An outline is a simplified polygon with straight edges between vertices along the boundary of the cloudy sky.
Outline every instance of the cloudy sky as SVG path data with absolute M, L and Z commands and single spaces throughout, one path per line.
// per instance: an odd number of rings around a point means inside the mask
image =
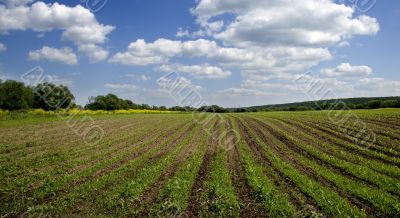
M 302 87 L 296 86 L 294 82 L 300 75 L 309 72 L 337 95 L 341 97 L 382 96 L 400 95 L 400 0 L 373 1 L 337 0 L 139 0 L 72 0 L 58 1 L 0 0 L 0 78 L 20 80 L 21 75 L 39 65 L 57 83 L 68 85 L 74 93 L 79 104 L 85 104 L 89 96 L 112 93 L 139 103 L 173 106 L 180 103 L 163 91 L 156 81 L 161 77 L 171 72 L 177 72 L 200 93 L 206 102 L 231 107 L 270 104 L 309 100 Z

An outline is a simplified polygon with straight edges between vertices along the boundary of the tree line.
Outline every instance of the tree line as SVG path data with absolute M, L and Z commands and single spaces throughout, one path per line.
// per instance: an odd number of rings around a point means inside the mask
M 12 80 L 4 81 L 0 80 L 0 109 L 12 111 L 20 110 L 35 109 L 53 110 L 67 108 L 76 107 L 74 100 L 74 96 L 66 86 L 61 85 L 57 85 L 49 83 L 44 83 L 38 84 L 33 87 L 26 86 L 24 83 Z
M 119 110 L 125 110 L 134 109 L 149 110 L 172 111 L 189 111 L 193 110 L 193 108 L 176 106 L 168 108 L 165 106 L 151 106 L 147 104 L 137 104 L 133 102 L 130 100 L 122 99 L 117 96 L 113 94 L 109 94 L 105 95 L 100 95 L 96 97 L 91 97 L 89 98 L 89 102 L 85 107 L 85 109 L 92 110 L 104 110 L 108 111 Z
M 257 106 L 244 108 L 224 108 L 217 105 L 205 106 L 198 108 L 176 106 L 168 108 L 164 106 L 151 106 L 147 104 L 136 104 L 130 100 L 122 99 L 113 94 L 101 95 L 89 98 L 89 103 L 82 107 L 74 103 L 75 97 L 67 86 L 54 84 L 46 82 L 38 84 L 32 87 L 28 86 L 21 82 L 10 80 L 4 81 L 0 80 L 0 109 L 12 111 L 34 109 L 53 110 L 78 108 L 92 110 L 103 110 L 107 111 L 136 109 L 149 110 L 172 111 L 196 111 L 217 113 L 236 112 L 280 111 L 294 111 L 317 110 L 332 110 L 355 109 L 399 108 L 400 108 L 400 97 L 364 98 L 336 99 L 329 100 L 313 101 L 294 103 L 274 105 Z
M 271 105 L 257 106 L 242 108 L 229 108 L 228 110 L 231 112 L 250 112 L 273 111 L 296 111 L 319 110 L 337 110 L 360 109 L 367 109 L 390 108 L 400 108 L 400 97 L 373 97 L 369 98 L 357 98 L 339 99 L 335 99 L 315 101 L 311 101 L 295 103 L 281 104 Z
M 74 96 L 67 86 L 54 84 L 46 82 L 30 87 L 21 82 L 10 80 L 4 81 L 0 80 L 0 109 L 4 110 L 15 111 L 34 109 L 42 109 L 48 111 L 52 111 L 60 109 L 71 109 L 76 108 L 92 110 L 107 110 L 105 111 L 136 109 L 170 111 L 191 111 L 196 110 L 193 108 L 176 106 L 168 108 L 164 106 L 151 106 L 147 104 L 137 104 L 129 100 L 122 99 L 113 94 L 101 95 L 89 98 L 89 103 L 82 107 L 74 103 L 75 98 Z

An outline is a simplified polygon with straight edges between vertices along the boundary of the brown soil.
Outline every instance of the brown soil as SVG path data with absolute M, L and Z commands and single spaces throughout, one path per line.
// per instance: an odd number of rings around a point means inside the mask
M 158 179 L 157 182 L 150 186 L 148 189 L 137 202 L 135 208 L 138 205 L 144 206 L 144 209 L 139 216 L 142 217 L 148 216 L 151 209 L 156 203 L 159 192 L 161 189 L 171 177 L 173 177 L 179 168 L 190 156 L 196 152 L 196 149 L 199 149 L 199 142 L 201 138 L 205 132 L 200 127 L 200 129 L 191 140 L 190 144 L 180 153 L 175 161 L 172 166 L 165 170 L 162 174 Z
M 228 139 L 228 165 L 231 173 L 232 183 L 235 189 L 235 191 L 241 204 L 240 213 L 240 217 L 267 217 L 267 216 L 262 209 L 261 205 L 257 201 L 253 194 L 253 192 L 246 180 L 237 147 L 234 143 L 234 140 L 231 140 Z M 232 128 L 232 121 L 229 119 L 227 123 L 227 129 L 229 132 Z M 231 131 L 229 137 L 233 139 L 236 137 Z
M 217 122 L 213 125 L 210 137 L 208 143 L 207 151 L 205 155 L 199 171 L 194 184 L 191 191 L 191 195 L 189 199 L 189 205 L 184 214 L 189 217 L 198 217 L 200 209 L 200 204 L 201 194 L 204 190 L 204 182 L 209 171 L 211 162 L 214 158 L 218 144 L 217 140 L 219 132 L 218 128 L 218 119 Z

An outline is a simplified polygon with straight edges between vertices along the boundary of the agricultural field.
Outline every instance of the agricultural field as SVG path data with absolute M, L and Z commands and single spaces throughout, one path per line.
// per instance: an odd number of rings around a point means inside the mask
M 51 217 L 55 216 L 68 217 L 141 217 L 145 216 L 178 217 L 358 217 L 400 217 L 400 110 L 395 109 L 351 111 L 351 117 L 342 111 L 282 112 L 215 114 L 131 114 L 93 115 L 94 122 L 104 130 L 104 136 L 95 144 L 87 143 L 60 118 L 50 116 L 25 119 L 5 119 L 0 121 L 0 217 Z

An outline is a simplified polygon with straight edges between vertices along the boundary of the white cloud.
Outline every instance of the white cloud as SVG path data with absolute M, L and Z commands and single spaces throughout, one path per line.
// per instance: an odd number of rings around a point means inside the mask
M 0 5 L 0 33 L 4 34 L 16 30 L 32 30 L 41 33 L 47 32 L 58 29 L 63 31 L 62 34 L 62 39 L 74 42 L 80 49 L 82 51 L 89 56 L 90 60 L 94 61 L 105 60 L 107 51 L 95 45 L 105 43 L 108 34 L 115 29 L 113 26 L 100 24 L 96 19 L 94 14 L 87 9 L 79 5 L 72 7 L 67 6 L 56 2 L 47 4 L 41 1 L 37 1 L 30 5 L 28 4 L 33 1 L 25 0 L 7 0 L 5 5 Z M 88 44 L 91 46 L 89 49 Z
M 341 63 L 340 65 L 334 68 L 326 68 L 321 70 L 321 76 L 328 77 L 362 77 L 370 75 L 373 71 L 370 67 L 366 66 L 352 66 L 351 64 L 347 63 Z
M 316 66 L 321 62 L 332 58 L 329 48 L 338 45 L 347 46 L 346 39 L 356 35 L 375 35 L 379 30 L 379 25 L 376 19 L 365 15 L 356 15 L 352 7 L 337 3 L 331 0 L 307 0 L 303 1 L 291 0 L 271 0 L 267 1 L 251 0 L 199 0 L 197 6 L 192 9 L 192 14 L 196 16 L 201 29 L 188 35 L 195 36 L 197 32 L 201 32 L 217 40 L 221 40 L 224 46 L 212 51 L 207 57 L 213 61 L 217 60 L 217 65 L 225 68 L 239 69 L 245 78 L 251 78 L 263 76 L 272 76 L 279 77 L 279 75 L 290 73 L 294 74 L 303 72 L 311 67 Z M 234 19 L 226 19 L 225 13 Z
M 2 2 L 6 5 L 11 8 L 13 7 L 22 6 L 27 4 L 33 2 L 33 0 L 0 0 L 0 2 Z
M 71 79 L 65 78 L 60 77 L 56 75 L 48 75 L 48 78 L 47 76 L 46 81 L 54 84 L 68 86 L 66 87 L 71 87 L 73 83 L 73 81 Z
M 201 0 L 197 6 L 191 12 L 196 15 L 201 26 L 206 27 L 212 23 L 223 21 L 220 15 L 227 13 L 235 14 L 236 18 L 230 23 L 226 24 L 222 31 L 214 31 L 214 37 L 220 39 L 229 44 L 243 47 L 250 46 L 320 46 L 332 45 L 352 35 L 373 35 L 380 29 L 376 19 L 363 15 L 354 18 L 354 9 L 344 5 L 337 4 L 330 0 L 306 0 L 302 1 L 294 0 L 274 0 L 266 1 L 252 0 L 248 1 L 240 0 Z
M 396 80 L 387 80 L 383 78 L 375 77 L 371 78 L 364 78 L 357 81 L 356 85 L 356 89 L 360 92 L 359 96 L 378 96 L 376 97 L 383 96 L 399 96 L 400 94 L 400 81 Z
M 174 87 L 173 92 L 179 91 L 177 92 L 183 91 L 185 90 L 190 92 L 193 89 L 198 91 L 203 90 L 203 87 L 193 84 L 194 83 L 190 80 L 178 74 L 176 74 L 180 76 L 176 78 L 171 78 L 163 76 L 157 80 L 157 83 L 163 88 L 170 87 L 168 86 L 173 85 L 173 86 Z M 168 91 L 161 89 L 163 92 L 167 92 L 168 93 Z M 170 93 L 168 94 L 173 94 L 174 93 Z
M 165 71 L 175 71 L 192 75 L 198 78 L 226 78 L 229 73 L 239 71 L 243 79 L 242 84 L 237 87 L 221 90 L 216 98 L 225 104 L 230 104 L 221 96 L 225 95 L 231 97 L 230 101 L 262 104 L 303 99 L 307 100 L 305 95 L 297 88 L 291 85 L 297 74 L 301 74 L 325 61 L 333 59 L 330 49 L 339 46 L 349 46 L 348 40 L 357 35 L 375 35 L 379 30 L 379 25 L 376 19 L 365 15 L 357 15 L 352 7 L 338 4 L 332 0 L 270 0 L 266 1 L 254 0 L 198 0 L 196 7 L 192 9 L 192 14 L 196 16 L 200 29 L 179 28 L 176 37 L 189 38 L 185 41 L 177 40 L 159 39 L 152 42 L 148 42 L 139 39 L 131 43 L 125 52 L 120 52 L 111 57 L 110 62 L 135 66 L 158 65 L 158 69 Z M 354 66 L 342 64 L 335 68 L 324 70 L 325 76 L 324 80 L 342 87 L 341 93 L 353 93 L 357 86 L 349 82 L 372 73 L 372 69 L 366 66 Z M 335 78 L 334 75 L 339 75 L 344 78 Z M 206 37 L 207 39 L 196 39 Z
M 135 85 L 129 84 L 114 84 L 108 83 L 104 85 L 104 87 L 110 89 L 114 91 L 121 92 L 127 92 L 134 91 L 138 89 Z
M 179 28 L 177 34 L 176 32 L 176 37 L 180 38 L 183 37 L 189 37 L 190 35 L 189 30 L 187 29 L 184 30 L 183 28 Z
M 212 41 L 201 39 L 194 41 L 189 41 L 183 42 L 179 41 L 175 41 L 161 38 L 157 40 L 152 43 L 148 43 L 142 39 L 138 39 L 137 41 L 130 43 L 126 52 L 120 53 L 115 54 L 110 60 L 110 62 L 115 63 L 120 63 L 125 65 L 140 66 L 159 64 L 167 63 L 170 58 L 177 56 L 186 56 L 190 57 L 199 56 L 203 56 L 217 47 L 216 43 Z
M 98 23 L 94 15 L 87 9 L 79 5 L 72 7 L 60 4 L 56 2 L 52 4 L 45 4 L 44 2 L 38 1 L 29 6 L 25 5 L 12 8 L 5 7 L 4 5 L 0 5 L 0 32 L 4 33 L 13 30 L 25 30 L 30 29 L 37 32 L 47 32 L 56 29 L 64 30 L 63 34 L 63 38 L 78 43 L 95 43 L 97 44 L 104 43 L 107 38 L 107 36 L 114 28 L 113 26 L 105 25 Z
M 7 48 L 4 44 L 0 43 L 0 53 L 6 51 L 7 49 Z
M 72 50 L 71 48 L 67 47 L 66 47 L 59 49 L 45 46 L 41 49 L 29 52 L 28 57 L 31 60 L 38 61 L 42 60 L 46 60 L 54 62 L 57 62 L 70 65 L 74 65 L 77 64 L 78 60 L 76 55 Z
M 193 65 L 189 66 L 179 65 L 162 65 L 160 68 L 161 71 L 168 72 L 188 73 L 192 75 L 197 78 L 201 79 L 205 78 L 212 79 L 220 79 L 229 77 L 232 73 L 230 71 L 226 71 L 218 67 L 214 66 L 210 66 L 206 64 L 202 65 Z
M 331 54 L 327 49 L 321 48 L 315 48 L 295 47 L 291 48 L 277 47 L 263 49 L 261 48 L 245 49 L 230 47 L 221 47 L 214 41 L 201 39 L 193 41 L 176 41 L 164 39 L 159 39 L 151 43 L 148 43 L 141 39 L 139 39 L 128 46 L 127 52 L 115 54 L 110 60 L 110 62 L 119 63 L 126 65 L 139 66 L 162 64 L 167 64 L 173 57 L 183 57 L 187 58 L 194 57 L 205 57 L 221 66 L 225 68 L 233 68 L 242 70 L 243 73 L 250 74 L 259 73 L 263 74 L 268 73 L 277 73 L 302 71 L 309 67 L 316 65 L 321 61 L 331 59 Z
M 83 53 L 87 55 L 89 58 L 90 62 L 94 63 L 97 62 L 107 59 L 109 52 L 101 47 L 94 44 L 81 44 L 78 46 L 78 50 Z

